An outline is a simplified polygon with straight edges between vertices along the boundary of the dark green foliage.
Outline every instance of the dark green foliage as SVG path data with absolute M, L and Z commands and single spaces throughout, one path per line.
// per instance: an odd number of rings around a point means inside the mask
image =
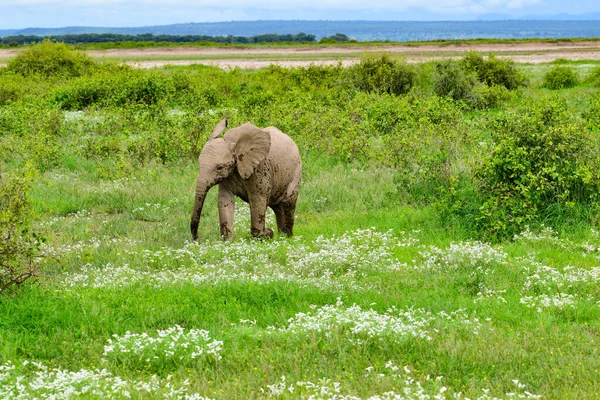
M 382 55 L 380 58 L 368 57 L 362 59 L 360 63 L 353 66 L 348 69 L 353 84 L 360 90 L 369 92 L 395 94 L 396 95 L 406 94 L 414 86 L 416 79 L 416 73 L 413 67 L 403 61 L 397 61 L 392 59 L 387 55 Z
M 503 86 L 496 86 L 478 85 L 473 88 L 472 96 L 468 104 L 472 109 L 484 109 L 497 108 L 507 101 L 514 97 L 513 92 L 511 92 Z
M 516 67 L 514 61 L 507 59 L 499 59 L 492 54 L 486 59 L 476 52 L 473 51 L 466 54 L 461 61 L 461 63 L 467 71 L 471 71 L 475 73 L 479 81 L 489 86 L 503 86 L 510 91 L 518 88 L 518 87 L 526 85 L 527 81 L 525 77 Z
M 336 33 L 336 34 L 321 38 L 319 42 L 323 43 L 347 42 L 351 40 L 350 39 L 347 35 L 340 33 Z
M 460 62 L 466 70 L 471 71 L 476 73 L 479 71 L 484 69 L 484 65 L 485 61 L 482 55 L 476 51 L 469 51 L 461 60 Z
M 553 99 L 544 100 L 511 112 L 502 113 L 494 119 L 490 130 L 493 148 L 486 155 L 476 174 L 481 181 L 481 192 L 485 200 L 479 221 L 487 237 L 506 237 L 522 231 L 527 224 L 541 222 L 558 209 L 570 210 L 580 205 L 588 206 L 597 204 L 600 190 L 600 152 L 598 142 L 578 119 L 569 112 L 565 102 Z
M 504 60 L 500 60 L 490 56 L 487 60 L 475 52 L 469 52 L 460 62 L 448 60 L 437 63 L 434 78 L 434 92 L 440 96 L 450 97 L 455 100 L 463 101 L 470 109 L 485 109 L 498 107 L 511 97 L 508 91 L 525 84 L 525 80 L 522 74 L 516 70 L 514 63 Z
M 38 269 L 34 261 L 34 257 L 38 252 L 40 241 L 38 237 L 29 231 L 31 219 L 31 204 L 27 194 L 32 177 L 29 173 L 19 176 L 6 173 L 0 170 L 0 299 L 17 293 L 21 286 L 32 281 L 38 274 Z
M 295 34 L 265 34 L 247 37 L 243 36 L 175 35 L 159 35 L 147 34 L 131 35 L 110 33 L 94 34 L 72 34 L 53 36 L 52 39 L 58 42 L 69 44 L 104 43 L 113 43 L 132 42 L 136 43 L 147 42 L 191 43 L 198 42 L 227 43 L 243 44 L 247 43 L 298 42 L 314 42 L 316 37 L 311 34 L 301 33 Z M 36 35 L 18 35 L 0 38 L 0 43 L 15 46 L 36 43 L 42 41 L 44 38 Z
M 542 86 L 549 89 L 554 90 L 569 88 L 577 86 L 579 82 L 579 79 L 575 71 L 570 67 L 561 65 L 557 65 L 545 74 L 543 78 L 543 82 Z
M 189 90 L 189 82 L 185 83 L 180 76 L 176 75 L 170 77 L 154 72 L 147 73 L 122 67 L 113 67 L 90 76 L 82 77 L 59 89 L 54 96 L 63 109 L 72 110 L 83 109 L 92 105 L 111 106 L 121 106 L 134 104 L 153 105 L 162 100 L 169 100 L 174 92 L 177 84 L 180 90 L 184 90 L 185 85 Z M 121 69 L 125 73 L 118 73 Z
M 434 91 L 438 96 L 447 97 L 457 100 L 461 100 L 467 102 L 471 101 L 473 97 L 473 90 L 476 84 L 476 78 L 474 74 L 468 72 L 457 62 L 450 60 L 445 60 L 440 62 L 436 66 L 436 73 L 434 79 Z
M 95 62 L 88 56 L 82 52 L 70 50 L 65 44 L 45 40 L 37 44 L 33 45 L 20 53 L 9 61 L 7 68 L 8 70 L 24 76 L 39 74 L 49 77 L 76 77 L 84 75 L 92 71 L 96 68 Z

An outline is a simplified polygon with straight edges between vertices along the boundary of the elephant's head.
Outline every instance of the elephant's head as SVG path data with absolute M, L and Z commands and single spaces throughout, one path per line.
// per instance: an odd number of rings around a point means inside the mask
M 191 221 L 191 232 L 194 240 L 196 240 L 201 212 L 206 195 L 211 187 L 224 181 L 236 172 L 244 179 L 248 179 L 253 173 L 255 169 L 266 157 L 270 150 L 271 140 L 269 133 L 249 123 L 229 130 L 221 138 L 220 135 L 227 126 L 227 120 L 225 119 L 216 126 L 207 142 L 204 146 L 199 157 L 199 172 L 197 183 L 194 206 Z

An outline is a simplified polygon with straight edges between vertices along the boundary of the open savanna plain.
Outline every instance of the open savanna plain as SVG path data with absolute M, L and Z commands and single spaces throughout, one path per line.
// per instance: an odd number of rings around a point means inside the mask
M 597 51 L 565 51 L 554 57 L 554 48 L 523 50 L 544 61 L 515 62 L 478 47 L 479 54 L 445 47 L 414 50 L 436 58 L 408 60 L 387 47 L 344 51 L 357 53 L 350 64 L 318 65 L 312 55 L 296 67 L 235 68 L 201 65 L 165 65 L 181 59 L 154 55 L 113 52 L 79 54 L 60 44 L 45 42 L 5 56 L 0 73 L 0 289 L 0 398 L 313 399 L 600 399 L 600 175 L 600 65 Z M 250 209 L 241 199 L 236 203 L 235 240 L 220 240 L 216 188 L 207 197 L 196 243 L 189 232 L 198 155 L 214 126 L 225 117 L 232 127 L 250 121 L 258 126 L 276 126 L 296 140 L 304 163 L 294 236 L 259 241 L 250 235 Z M 248 59 L 247 53 L 214 49 L 192 60 Z M 274 53 L 281 64 L 303 51 L 288 46 Z M 154 68 L 134 68 L 127 63 L 146 63 L 151 56 Z M 324 59 L 338 50 L 323 47 Z M 270 209 L 266 225 L 276 226 Z M 22 282 L 18 278 L 30 272 L 36 276 Z

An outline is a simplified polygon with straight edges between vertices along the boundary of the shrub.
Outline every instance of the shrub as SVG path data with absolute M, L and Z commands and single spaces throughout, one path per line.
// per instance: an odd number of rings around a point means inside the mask
M 451 60 L 445 60 L 440 62 L 436 66 L 436 71 L 434 79 L 434 91 L 438 96 L 449 97 L 455 100 L 460 100 L 470 102 L 473 96 L 473 89 L 476 83 L 475 75 L 466 71 L 459 63 Z
M 407 93 L 413 86 L 416 80 L 416 73 L 413 67 L 406 63 L 390 59 L 386 54 L 379 58 L 369 57 L 363 58 L 360 63 L 349 68 L 348 72 L 354 85 L 360 90 L 369 92 L 384 93 L 399 95 Z
M 174 91 L 173 81 L 166 76 L 156 72 L 150 72 L 152 73 L 138 74 L 133 74 L 132 79 L 128 80 L 126 86 L 126 98 L 125 102 L 137 103 L 147 105 L 153 105 L 158 103 L 162 100 L 168 100 Z
M 113 98 L 121 90 L 115 90 L 115 83 L 117 78 L 113 76 L 101 74 L 97 74 L 90 77 L 83 77 L 72 81 L 67 86 L 61 87 L 55 92 L 55 99 L 62 108 L 68 110 L 76 110 L 85 108 L 95 104 L 109 103 L 108 99 Z
M 82 109 L 93 105 L 108 106 L 122 106 L 138 104 L 147 105 L 153 105 L 165 100 L 170 100 L 175 91 L 175 85 L 171 77 L 166 76 L 158 72 L 150 72 L 125 69 L 105 71 L 73 80 L 70 84 L 59 88 L 55 93 L 54 98 L 63 109 L 70 110 Z
M 577 86 L 579 81 L 578 77 L 576 73 L 572 68 L 567 66 L 557 65 L 545 74 L 543 78 L 543 82 L 542 86 L 549 89 L 554 90 L 569 88 Z
M 393 120 L 385 118 L 381 120 L 387 128 L 387 133 L 378 141 L 380 146 L 369 149 L 371 158 L 395 169 L 395 183 L 402 198 L 415 202 L 435 200 L 440 187 L 447 186 L 450 178 L 461 170 L 465 149 L 469 147 L 468 142 L 472 139 L 461 120 L 461 106 L 451 99 L 434 96 L 405 98 L 393 106 L 402 112 Z M 381 119 L 373 117 L 374 122 Z
M 596 87 L 600 87 L 600 66 L 598 66 L 594 68 L 586 78 L 586 82 L 588 82 L 592 84 L 592 85 Z
M 5 135 L 8 140 L 1 145 L 6 148 L 0 149 L 0 156 L 12 162 L 17 162 L 25 160 L 33 162 L 39 170 L 48 170 L 57 164 L 59 155 L 62 149 L 59 140 L 63 118 L 63 113 L 43 102 L 36 104 L 29 104 L 21 102 L 11 104 L 9 108 L 5 106 L 0 114 L 0 137 Z
M 474 88 L 469 105 L 474 109 L 486 109 L 499 107 L 503 103 L 509 100 L 512 96 L 513 92 L 509 92 L 504 86 L 496 86 L 478 85 Z
M 54 76 L 77 77 L 91 72 L 96 66 L 95 62 L 83 52 L 70 50 L 64 43 L 56 43 L 49 40 L 45 40 L 37 44 L 33 45 L 22 51 L 8 62 L 8 70 L 24 76 L 39 74 L 49 77 Z
M 321 38 L 320 41 L 322 43 L 327 43 L 344 42 L 348 42 L 351 40 L 347 35 L 340 33 L 336 33 L 336 34 Z
M 0 171 L 0 295 L 8 297 L 17 293 L 22 285 L 29 282 L 40 274 L 34 259 L 38 251 L 41 240 L 29 231 L 31 216 L 31 206 L 27 194 L 31 177 L 26 174 L 21 177 L 16 176 Z
M 558 209 L 573 209 L 578 206 L 588 206 L 597 203 L 600 189 L 600 162 L 598 144 L 583 124 L 568 112 L 564 101 L 545 99 L 517 110 L 499 115 L 492 124 L 491 137 L 494 146 L 477 171 L 484 202 L 479 220 L 485 234 L 492 237 L 505 237 L 522 231 L 527 224 L 541 221 Z
M 582 117 L 587 121 L 589 129 L 595 133 L 596 137 L 600 138 L 600 95 L 596 94 L 591 100 L 589 108 L 582 113 Z
M 13 73 L 6 73 L 0 75 L 0 105 L 6 104 L 11 101 L 15 101 L 19 99 L 24 93 L 26 89 L 27 83 L 21 75 L 17 75 Z
M 291 69 L 292 70 L 286 69 L 295 86 L 309 87 L 320 86 L 330 88 L 335 86 L 342 78 L 345 69 L 340 62 L 339 64 L 330 66 L 319 66 L 311 65 L 307 67 L 302 67 Z
M 527 81 L 526 77 L 517 69 L 514 61 L 507 59 L 498 59 L 492 54 L 486 59 L 476 52 L 473 51 L 466 54 L 461 61 L 466 70 L 476 73 L 478 80 L 483 83 L 489 86 L 503 86 L 510 91 L 518 88 L 518 87 L 526 85 Z
M 466 70 L 477 73 L 484 69 L 484 65 L 485 61 L 482 55 L 475 51 L 469 51 L 461 60 L 461 64 Z

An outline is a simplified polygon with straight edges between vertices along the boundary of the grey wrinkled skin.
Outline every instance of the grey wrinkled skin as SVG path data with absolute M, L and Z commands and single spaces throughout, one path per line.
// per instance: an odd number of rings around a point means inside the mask
M 230 241 L 234 235 L 234 196 L 238 196 L 250 205 L 251 217 L 251 234 L 256 237 L 273 237 L 273 231 L 265 226 L 265 214 L 268 206 L 275 212 L 279 234 L 293 235 L 294 216 L 301 178 L 302 165 L 298 148 L 292 139 L 275 127 L 258 128 L 250 123 L 228 130 L 221 138 L 221 134 L 227 126 L 227 120 L 223 119 L 215 128 L 209 140 L 203 148 L 199 157 L 199 173 L 197 180 L 194 206 L 190 226 L 193 239 L 197 240 L 199 221 L 205 198 L 211 187 L 219 185 L 218 203 L 221 237 Z

